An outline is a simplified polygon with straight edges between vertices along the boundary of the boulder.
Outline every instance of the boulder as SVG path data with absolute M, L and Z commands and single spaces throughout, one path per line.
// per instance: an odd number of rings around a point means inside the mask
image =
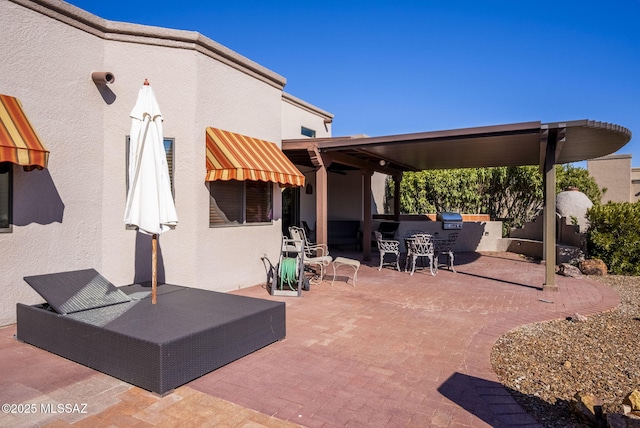
M 606 421 L 609 428 L 640 428 L 640 419 L 635 418 L 631 416 L 626 415 L 617 413 L 608 413 L 606 416 L 607 421 Z
M 587 317 L 576 312 L 571 318 L 570 316 L 570 321 L 575 322 L 585 322 L 589 319 Z
M 592 394 L 588 394 L 576 393 L 573 400 L 570 402 L 570 406 L 573 412 L 577 417 L 591 426 L 601 426 L 605 423 L 602 408 L 602 401 L 597 397 Z
M 592 201 L 583 193 L 576 188 L 568 188 L 567 190 L 559 193 L 556 197 L 556 210 L 559 215 L 567 219 L 567 224 L 571 224 L 575 221 L 579 227 L 579 232 L 584 233 L 588 227 L 588 222 L 586 216 L 587 210 L 591 208 L 593 205 Z
M 559 267 L 558 273 L 561 275 L 569 277 L 577 278 L 581 278 L 584 276 L 579 268 L 568 263 L 562 263 Z
M 623 399 L 623 404 L 628 406 L 632 409 L 630 410 L 636 412 L 640 411 L 640 391 L 636 390 L 634 390 L 626 396 L 624 400 Z
M 595 275 L 602 276 L 607 275 L 607 267 L 603 261 L 599 259 L 590 259 L 579 262 L 579 268 L 582 273 L 586 275 Z

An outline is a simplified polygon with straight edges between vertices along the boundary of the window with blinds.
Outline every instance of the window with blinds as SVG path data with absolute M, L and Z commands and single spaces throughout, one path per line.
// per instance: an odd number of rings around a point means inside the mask
M 164 138 L 163 142 L 168 166 L 172 194 L 175 200 L 174 177 L 174 154 L 175 138 Z M 126 182 L 125 195 L 128 191 L 129 175 L 129 158 L 130 136 L 126 136 L 126 151 L 125 153 L 126 165 L 125 169 L 126 173 Z
M 164 138 L 163 141 L 168 167 L 169 175 L 171 186 L 171 191 L 175 201 L 174 176 L 174 154 L 175 138 Z M 125 158 L 126 183 L 125 190 L 125 198 L 128 192 L 129 182 L 129 156 L 130 140 L 130 136 L 127 136 L 126 139 L 125 149 L 126 147 Z M 136 226 L 127 225 L 126 228 L 128 230 L 136 230 Z
M 12 223 L 12 209 L 11 205 L 12 199 L 12 169 L 11 164 L 7 163 L 0 163 L 0 232 L 10 232 Z
M 258 181 L 239 181 L 233 180 L 225 181 L 218 180 L 209 182 L 210 190 L 210 227 L 250 224 L 270 223 L 272 219 L 272 195 L 273 183 Z
M 163 140 L 165 151 L 168 167 L 172 194 L 175 200 L 174 179 L 174 139 L 170 138 L 166 138 Z

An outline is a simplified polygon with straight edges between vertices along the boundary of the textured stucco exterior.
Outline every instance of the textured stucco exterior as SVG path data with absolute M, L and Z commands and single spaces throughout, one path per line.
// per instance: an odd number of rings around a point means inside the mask
M 632 156 L 624 154 L 622 155 L 611 155 L 589 160 L 587 163 L 588 172 L 594 179 L 600 188 L 605 188 L 607 189 L 602 198 L 603 203 L 610 202 L 628 202 L 637 200 L 632 191 L 632 171 L 631 166 Z
M 632 168 L 631 173 L 631 181 L 632 179 L 631 188 L 632 193 L 631 196 L 631 202 L 636 202 L 640 200 L 640 168 Z
M 324 135 L 330 135 L 330 123 L 323 127 L 331 115 L 282 92 L 286 79 L 197 33 L 106 21 L 65 3 L 51 0 L 7 0 L 0 2 L 0 52 L 4 53 L 0 66 L 0 93 L 16 96 L 51 153 L 47 170 L 26 172 L 14 165 L 12 233 L 0 233 L 0 286 L 4 292 L 0 305 L 0 326 L 15 322 L 15 302 L 30 304 L 43 301 L 23 280 L 23 276 L 94 267 L 117 286 L 150 279 L 151 239 L 124 227 L 126 137 L 130 130 L 129 115 L 144 79 L 149 79 L 163 112 L 165 137 L 175 139 L 174 189 L 179 222 L 177 228 L 160 236 L 159 281 L 221 291 L 263 283 L 266 277 L 261 254 L 277 259 L 281 235 L 281 189 L 274 184 L 274 222 L 269 225 L 209 228 L 209 193 L 205 178 L 205 128 L 211 126 L 278 143 L 300 126 L 321 124 Z M 114 84 L 98 86 L 89 78 L 92 71 L 110 71 L 116 76 Z

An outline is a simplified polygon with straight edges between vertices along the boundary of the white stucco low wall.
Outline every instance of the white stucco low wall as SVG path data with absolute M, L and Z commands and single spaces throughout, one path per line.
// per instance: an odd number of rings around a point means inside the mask
M 401 221 L 396 234 L 396 239 L 400 241 L 404 252 L 405 250 L 402 238 L 409 235 L 409 232 L 419 230 L 431 234 L 443 237 L 447 237 L 450 232 L 459 232 L 455 247 L 455 251 L 460 252 L 466 252 L 501 251 L 500 245 L 502 237 L 502 222 L 497 221 L 477 222 L 464 222 L 462 230 L 443 230 L 441 221 Z M 372 220 L 372 230 L 377 230 L 381 220 Z

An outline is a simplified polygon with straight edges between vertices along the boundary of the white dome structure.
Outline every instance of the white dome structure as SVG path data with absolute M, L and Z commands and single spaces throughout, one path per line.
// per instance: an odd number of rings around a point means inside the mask
M 572 224 L 574 217 L 579 227 L 579 233 L 585 233 L 588 227 L 588 222 L 586 216 L 587 210 L 591 208 L 593 205 L 592 201 L 583 193 L 576 188 L 570 188 L 560 193 L 556 196 L 556 212 L 562 217 L 566 217 L 567 224 Z

